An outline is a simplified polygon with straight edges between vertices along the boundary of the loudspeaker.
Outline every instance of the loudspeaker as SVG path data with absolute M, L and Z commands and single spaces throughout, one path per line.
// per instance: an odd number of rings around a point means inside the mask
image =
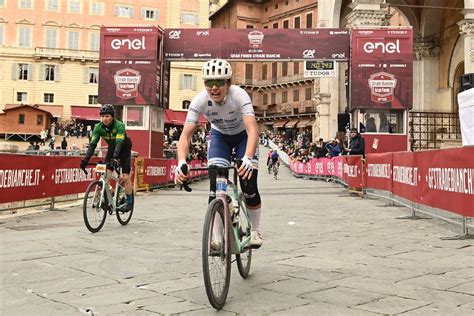
M 346 125 L 348 128 L 348 125 L 350 121 L 350 114 L 346 113 L 339 113 L 337 117 L 338 125 L 338 132 L 345 132 L 346 130 Z
M 461 86 L 460 90 L 461 92 L 467 90 L 468 90 L 474 87 L 474 73 L 471 73 L 467 74 L 463 74 L 461 77 Z

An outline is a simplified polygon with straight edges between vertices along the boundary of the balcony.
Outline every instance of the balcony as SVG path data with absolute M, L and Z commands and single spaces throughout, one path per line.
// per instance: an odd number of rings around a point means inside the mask
M 288 103 L 272 105 L 266 105 L 259 107 L 255 109 L 255 113 L 258 118 L 269 118 L 276 117 L 274 118 L 285 117 L 289 117 L 296 116 L 294 117 L 307 116 L 313 116 L 317 113 L 316 106 L 313 100 L 305 100 L 303 101 L 299 101 Z
M 50 59 L 56 59 L 63 60 L 67 59 L 73 61 L 78 60 L 82 62 L 90 61 L 95 62 L 99 62 L 99 51 L 80 50 L 64 49 L 57 48 L 35 47 L 33 55 L 35 59 L 45 58 Z
M 274 78 L 265 79 L 265 80 L 250 78 L 245 78 L 237 76 L 233 77 L 233 83 L 237 85 L 255 88 L 261 89 L 266 88 L 273 88 L 284 87 L 288 85 L 292 85 L 302 83 L 308 83 L 313 81 L 313 78 L 307 78 L 302 74 L 298 74 L 296 75 Z

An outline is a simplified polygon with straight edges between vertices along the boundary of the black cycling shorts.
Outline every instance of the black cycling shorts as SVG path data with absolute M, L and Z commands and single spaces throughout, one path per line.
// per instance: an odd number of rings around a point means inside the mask
M 119 157 L 120 163 L 120 165 L 122 169 L 122 173 L 129 174 L 130 174 L 131 168 L 131 154 L 132 144 L 131 139 L 127 137 L 122 145 Z M 106 158 L 106 163 L 109 163 L 112 159 L 114 154 L 115 146 L 109 146 L 107 151 Z

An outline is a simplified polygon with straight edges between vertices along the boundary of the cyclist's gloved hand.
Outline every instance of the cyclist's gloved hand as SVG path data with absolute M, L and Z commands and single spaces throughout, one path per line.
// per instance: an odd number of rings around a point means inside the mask
M 186 172 L 186 174 L 189 169 L 189 167 L 186 161 L 186 160 L 183 159 L 178 162 L 178 165 L 175 170 L 175 183 L 177 184 L 181 184 L 186 181 L 187 181 L 187 175 L 183 173 L 183 165 Z
M 253 169 L 252 160 L 248 156 L 244 156 L 241 161 L 243 161 L 242 162 L 238 170 L 239 177 L 240 176 L 241 176 L 245 179 L 250 179 Z
M 87 157 L 83 159 L 82 159 L 80 163 L 80 169 L 84 170 L 85 173 L 85 168 L 87 167 L 89 160 Z

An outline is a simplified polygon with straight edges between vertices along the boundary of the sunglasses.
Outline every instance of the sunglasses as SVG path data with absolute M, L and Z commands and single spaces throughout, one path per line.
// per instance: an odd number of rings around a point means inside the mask
M 215 79 L 211 80 L 205 80 L 204 82 L 205 86 L 211 88 L 215 85 L 217 87 L 221 87 L 225 85 L 226 81 L 227 80 L 221 79 Z

